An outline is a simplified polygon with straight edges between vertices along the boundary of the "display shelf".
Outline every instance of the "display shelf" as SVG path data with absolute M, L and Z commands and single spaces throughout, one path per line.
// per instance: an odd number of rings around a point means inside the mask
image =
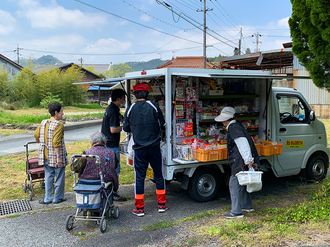
M 243 94 L 235 95 L 237 94 L 233 94 L 231 95 L 205 95 L 200 97 L 201 100 L 206 99 L 218 99 L 235 98 L 254 98 L 259 96 L 255 94 Z

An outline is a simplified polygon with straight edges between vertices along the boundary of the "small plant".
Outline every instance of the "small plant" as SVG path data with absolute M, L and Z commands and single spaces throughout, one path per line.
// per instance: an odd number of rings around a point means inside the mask
M 63 106 L 63 102 L 60 99 L 58 95 L 53 95 L 52 93 L 48 92 L 46 97 L 40 102 L 40 106 L 47 109 L 49 104 L 54 102 L 58 102 L 62 104 Z
M 154 230 L 162 228 L 172 227 L 174 226 L 174 222 L 172 221 L 161 221 L 159 222 L 151 224 L 153 225 L 142 226 L 142 229 L 145 230 Z

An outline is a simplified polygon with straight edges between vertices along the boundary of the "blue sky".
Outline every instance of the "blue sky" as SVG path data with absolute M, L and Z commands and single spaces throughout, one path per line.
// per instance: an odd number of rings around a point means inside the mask
M 44 55 L 52 55 L 64 62 L 81 63 L 77 60 L 82 58 L 84 64 L 104 64 L 134 61 L 146 61 L 157 58 L 170 59 L 174 56 L 203 56 L 203 32 L 197 28 L 203 24 L 203 13 L 195 10 L 203 10 L 203 2 L 198 0 L 54 0 L 1 0 L 0 11 L 0 53 L 13 60 L 18 59 L 14 51 L 19 44 L 21 58 L 38 58 Z M 247 47 L 253 52 L 256 48 L 256 39 L 253 34 L 260 33 L 258 48 L 263 51 L 283 48 L 281 44 L 291 41 L 287 20 L 291 15 L 292 8 L 290 0 L 279 0 L 275 1 L 263 0 L 205 0 L 208 9 L 206 22 L 210 35 L 207 36 L 207 56 L 212 57 L 220 55 L 232 56 L 234 47 L 238 47 L 241 27 L 243 36 L 242 47 L 244 53 Z M 174 12 L 181 14 L 180 18 Z

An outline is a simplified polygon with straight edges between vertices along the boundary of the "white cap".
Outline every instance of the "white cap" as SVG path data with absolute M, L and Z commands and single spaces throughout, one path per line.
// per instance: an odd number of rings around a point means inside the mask
M 224 107 L 222 110 L 220 115 L 215 118 L 215 121 L 220 122 L 227 121 L 229 119 L 234 118 L 235 110 L 233 107 Z

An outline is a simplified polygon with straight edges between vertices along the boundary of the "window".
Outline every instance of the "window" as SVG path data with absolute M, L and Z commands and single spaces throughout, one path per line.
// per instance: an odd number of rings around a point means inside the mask
M 307 108 L 303 102 L 300 98 L 296 96 L 286 95 L 277 95 L 277 99 L 279 110 L 280 120 L 282 124 L 299 123 L 306 123 L 307 121 Z

